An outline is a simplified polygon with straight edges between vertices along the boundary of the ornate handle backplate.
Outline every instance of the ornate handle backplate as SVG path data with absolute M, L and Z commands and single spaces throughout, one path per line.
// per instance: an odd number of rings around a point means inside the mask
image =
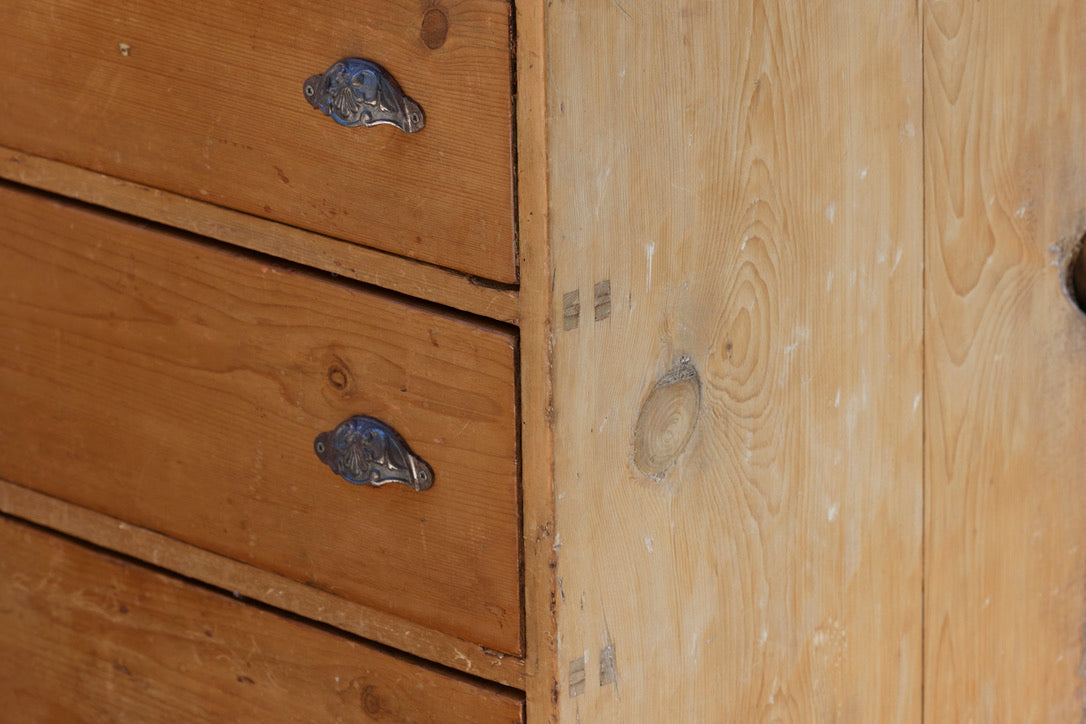
M 353 484 L 375 486 L 397 483 L 406 485 L 419 492 L 432 486 L 434 478 L 432 467 L 412 452 L 400 435 L 391 427 L 376 418 L 365 416 L 354 416 L 341 423 L 332 431 L 319 433 L 314 442 L 314 449 L 319 459 L 325 463 L 336 473 Z
M 372 61 L 356 58 L 346 58 L 335 63 L 323 73 L 309 77 L 303 87 L 305 97 L 312 106 L 345 126 L 373 126 L 383 124 L 393 125 L 410 134 L 422 130 L 425 120 L 421 106 L 405 94 L 392 76 L 383 68 Z

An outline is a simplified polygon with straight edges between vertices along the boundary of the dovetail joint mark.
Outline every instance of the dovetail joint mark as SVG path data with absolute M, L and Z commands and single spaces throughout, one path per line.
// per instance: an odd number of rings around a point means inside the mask
M 586 689 L 585 657 L 581 657 L 570 662 L 569 669 L 569 681 L 570 697 L 576 697 L 584 694 Z
M 563 331 L 570 331 L 577 328 L 579 323 L 580 309 L 579 290 L 574 290 L 563 294 Z
M 600 650 L 599 678 L 601 687 L 611 684 L 616 683 L 617 678 L 617 674 L 615 654 L 615 649 L 613 644 L 609 644 Z
M 598 282 L 594 286 L 594 320 L 597 322 L 607 319 L 611 314 L 611 283 L 609 279 Z

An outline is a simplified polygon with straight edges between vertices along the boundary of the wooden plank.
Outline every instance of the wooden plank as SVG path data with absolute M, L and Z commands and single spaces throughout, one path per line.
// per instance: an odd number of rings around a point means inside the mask
M 525 689 L 524 661 L 448 635 L 386 612 L 359 604 L 274 573 L 195 547 L 155 532 L 5 481 L 0 480 L 0 512 L 20 518 L 234 593 L 331 626 L 444 666 L 513 688 Z
M 7 721 L 371 721 L 379 719 L 420 722 L 522 722 L 519 695 L 411 662 L 380 650 L 89 549 L 5 517 L 0 517 L 0 694 Z
M 140 1 L 20 0 L 0 4 L 0 144 L 30 153 L 501 282 L 516 282 L 513 214 L 511 72 L 508 0 L 458 0 L 437 6 L 412 0 L 291 0 L 258 6 L 247 0 Z M 311 107 L 302 93 L 304 81 L 345 57 L 364 57 L 382 64 L 424 109 L 428 121 L 421 132 L 407 135 L 389 126 L 367 129 L 342 127 Z M 438 48 L 429 48 L 421 30 L 429 10 L 445 17 L 448 35 Z
M 0 462 L 1 477 L 506 653 L 522 651 L 519 503 L 516 452 L 515 338 L 506 330 L 435 312 L 148 227 L 5 187 L 0 192 Z M 313 453 L 314 436 L 357 414 L 369 414 L 389 423 L 434 470 L 436 483 L 421 495 L 403 486 L 355 487 L 335 475 Z
M 921 38 L 917 4 L 910 2 L 757 3 L 623 1 L 548 5 L 549 231 L 554 278 L 554 395 L 558 640 L 562 678 L 557 705 L 562 721 L 917 721 L 921 708 L 922 374 L 922 257 Z
M 925 3 L 926 252 L 927 491 L 925 645 L 925 710 L 929 721 L 1080 721 L 1083 713 L 1083 633 L 1086 627 L 1086 319 L 1065 297 L 1061 283 L 1072 250 L 1086 231 L 1086 6 L 1074 0 L 979 3 L 951 0 Z
M 234 245 L 261 252 L 404 294 L 503 322 L 517 324 L 517 289 L 483 283 L 473 277 L 354 244 L 346 244 L 326 236 L 168 192 L 9 149 L 0 147 L 0 178 L 16 182 L 185 230 Z
M 527 719 L 534 724 L 557 721 L 557 694 L 560 680 L 557 633 L 556 541 L 554 535 L 554 484 L 552 369 L 552 271 L 548 233 L 547 80 L 545 3 L 528 1 L 516 3 L 517 55 L 518 204 L 521 271 L 520 348 L 520 380 L 524 581 L 526 644 L 525 681 Z

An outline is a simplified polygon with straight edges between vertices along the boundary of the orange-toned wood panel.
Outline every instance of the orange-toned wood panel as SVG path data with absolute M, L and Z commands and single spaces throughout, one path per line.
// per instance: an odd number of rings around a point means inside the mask
M 1062 277 L 1072 251 L 1086 229 L 1086 5 L 1076 0 L 995 1 L 946 0 L 924 3 L 927 286 L 926 359 L 927 501 L 925 611 L 925 710 L 931 722 L 1013 722 L 1080 721 L 1084 712 L 1083 637 L 1086 624 L 1086 315 L 1074 308 L 1063 291 Z
M 455 0 L 433 3 L 410 0 L 297 0 L 269 3 L 239 1 L 18 0 L 0 4 L 0 144 L 484 277 L 512 283 L 516 277 L 513 232 L 511 67 L 508 0 Z M 393 128 L 343 128 L 310 107 L 302 93 L 302 82 L 344 57 L 364 57 L 382 64 L 424 108 L 428 120 L 423 131 L 408 136 Z M 443 44 L 432 50 L 422 36 L 423 19 L 430 10 L 444 15 L 448 30 Z
M 0 517 L 0 693 L 5 721 L 148 721 L 307 721 L 516 722 L 522 719 L 520 695 L 400 658 L 352 640 L 93 550 L 6 517 Z
M 513 336 L 504 331 L 430 311 L 193 240 L 4 187 L 0 194 L 0 477 L 150 528 L 501 651 L 519 654 L 521 637 Z M 421 494 L 398 485 L 374 488 L 351 485 L 332 473 L 313 453 L 314 436 L 355 414 L 369 414 L 390 423 L 435 470 L 435 486 Z

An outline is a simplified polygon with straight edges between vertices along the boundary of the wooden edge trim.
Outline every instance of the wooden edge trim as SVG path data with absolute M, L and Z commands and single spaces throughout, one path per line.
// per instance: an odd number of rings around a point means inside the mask
M 520 244 L 521 408 L 521 428 L 526 668 L 525 679 L 527 720 L 534 722 L 556 722 L 560 675 L 558 663 L 555 505 L 552 419 L 553 409 L 551 379 L 552 357 L 552 299 L 549 230 L 545 16 L 546 2 L 517 2 L 516 11 L 518 222 Z
M 263 603 L 343 630 L 450 668 L 509 687 L 524 689 L 524 661 L 442 633 L 390 614 L 356 603 L 267 571 L 190 545 L 164 535 L 0 479 L 0 512 L 52 529 Z
M 0 146 L 0 178 L 181 229 L 217 240 L 278 257 L 474 314 L 513 324 L 518 322 L 518 293 L 515 289 L 501 288 L 474 281 L 472 277 L 439 267 L 407 259 L 248 214 Z

